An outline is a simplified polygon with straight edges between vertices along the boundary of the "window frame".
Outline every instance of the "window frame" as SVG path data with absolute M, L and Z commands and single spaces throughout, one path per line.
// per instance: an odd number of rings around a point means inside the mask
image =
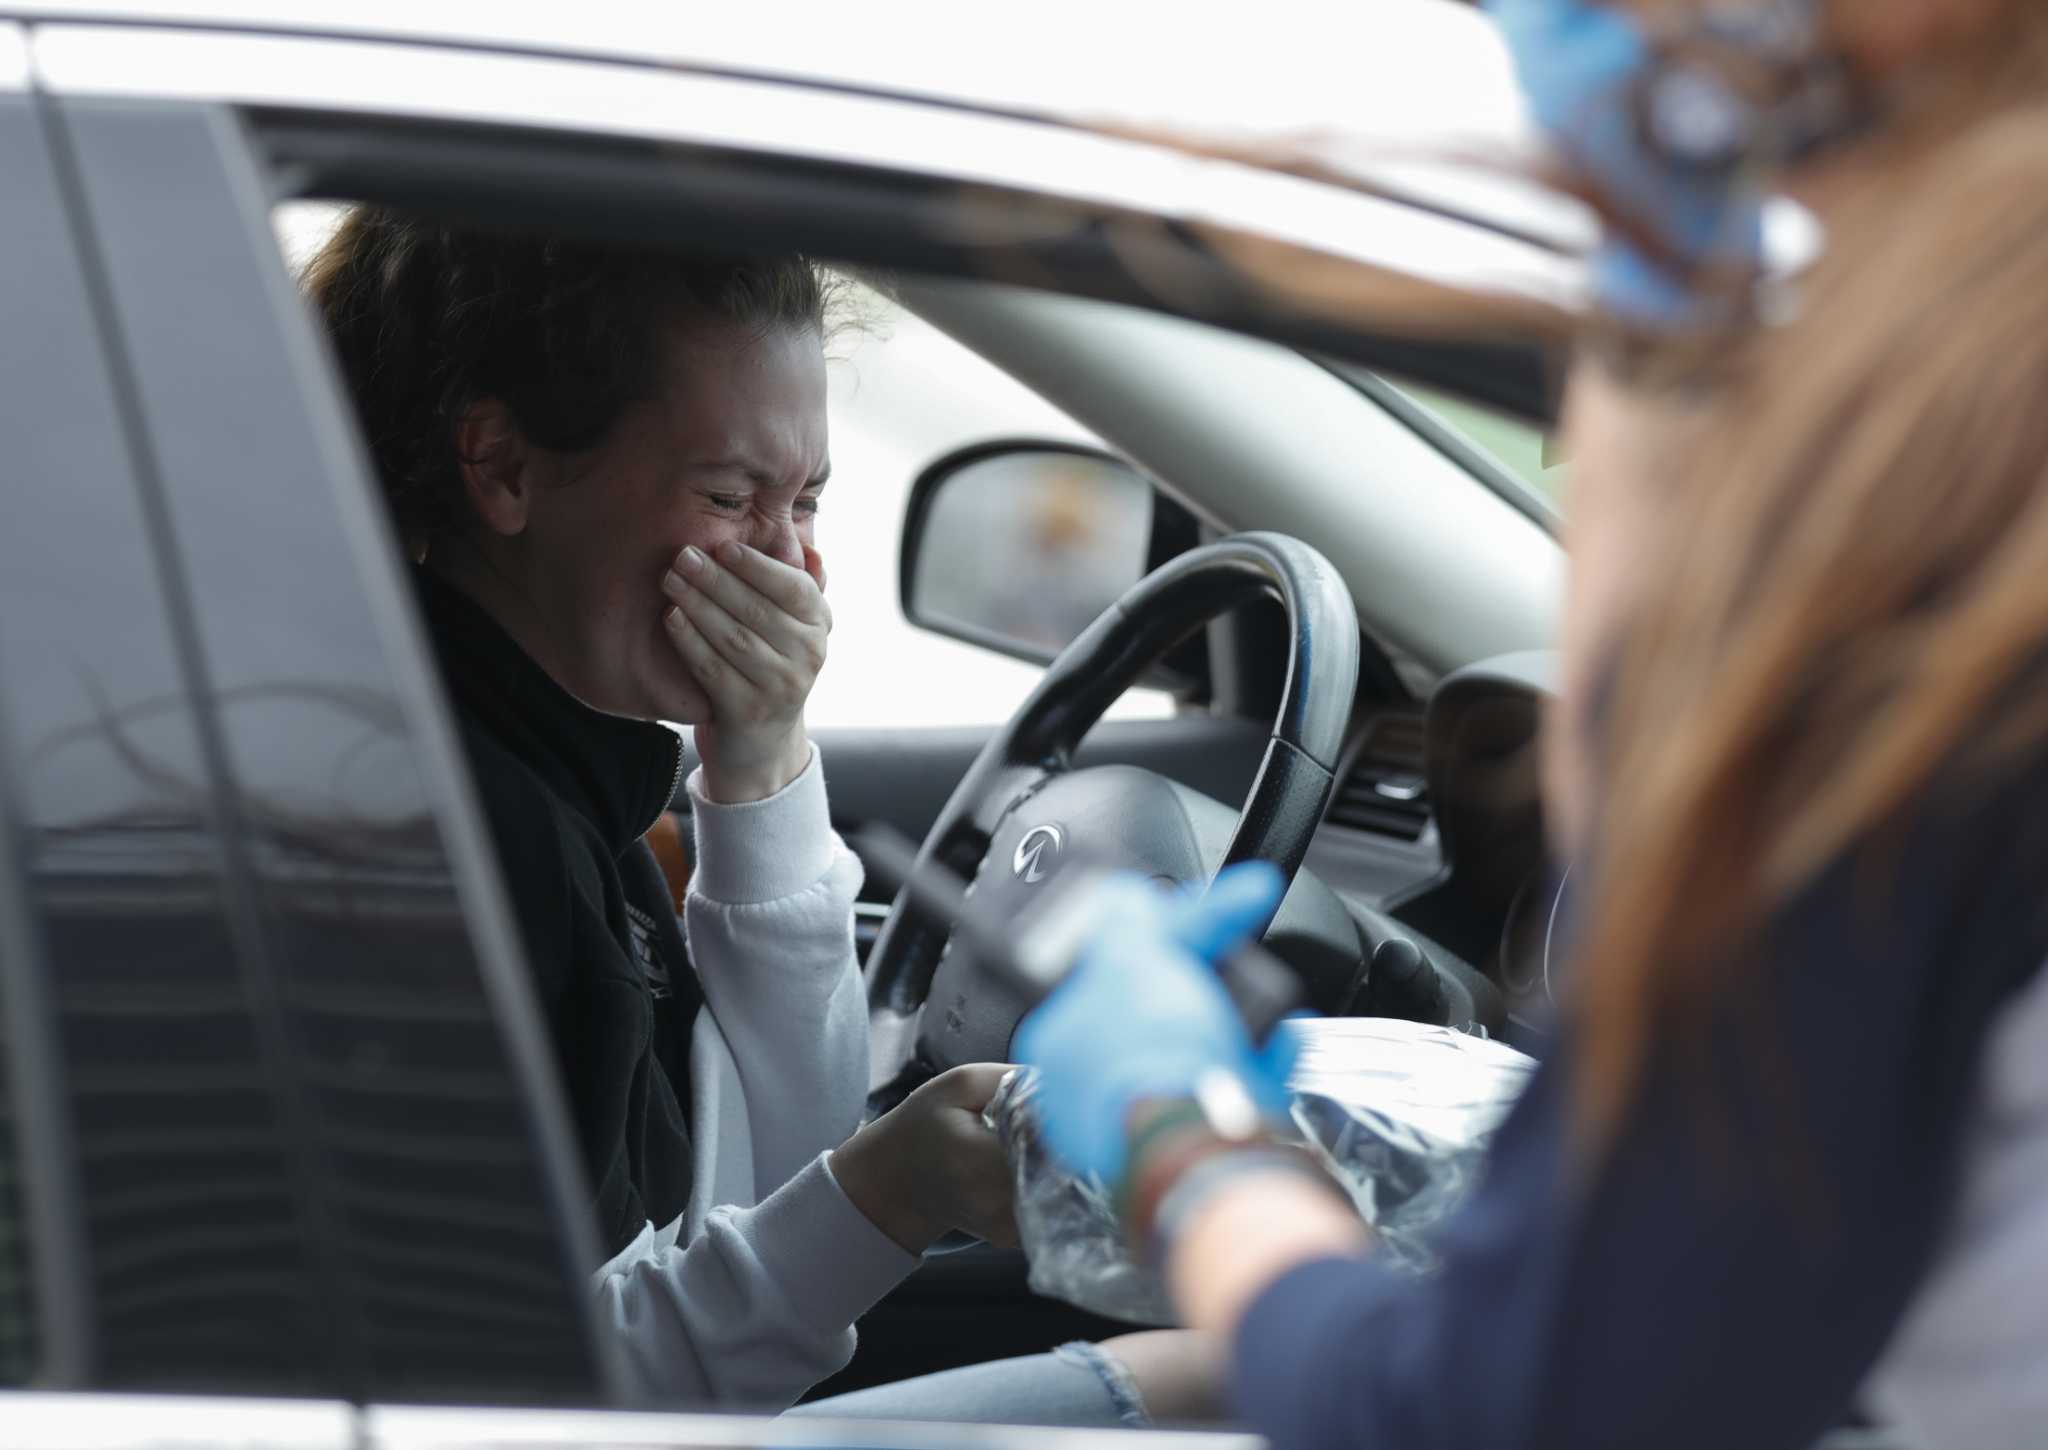
M 518 219 L 530 185 L 585 204 L 604 234 L 715 216 L 731 246 L 796 247 L 835 261 L 944 275 L 1041 278 L 1058 290 L 1195 318 L 1424 381 L 1525 416 L 1541 417 L 1551 403 L 1544 359 L 1534 349 L 1365 333 L 1273 309 L 1214 255 L 1208 233 L 1327 256 L 1332 236 L 1346 236 L 1345 258 L 1409 277 L 1482 283 L 1567 302 L 1579 284 L 1579 261 L 1551 242 L 1421 202 L 1183 154 L 1139 140 L 956 105 L 667 65 L 387 40 L 351 40 L 240 28 L 73 20 L 37 27 L 36 67 L 50 92 L 78 97 L 182 99 L 225 102 L 247 121 L 279 184 L 273 200 L 330 195 Z M 1170 297 L 1151 279 L 1174 279 Z

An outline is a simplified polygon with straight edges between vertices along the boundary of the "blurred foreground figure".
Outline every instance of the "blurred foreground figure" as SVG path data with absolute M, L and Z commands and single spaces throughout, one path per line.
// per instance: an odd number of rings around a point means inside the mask
M 1555 1051 L 1498 1137 L 1486 1180 L 1441 1242 L 1442 1273 L 1420 1281 L 1384 1269 L 1346 1202 L 1215 1102 L 1262 1100 L 1273 1066 L 1247 1040 L 1203 960 L 1227 945 L 1229 913 L 1181 902 L 1128 911 L 1018 1036 L 1020 1055 L 1042 1068 L 1046 1137 L 1071 1164 L 1119 1184 L 1135 1234 L 1159 1257 L 1187 1322 L 1232 1337 L 1237 1408 L 1279 1447 L 1797 1447 L 1864 1415 L 1943 1448 L 2040 1445 L 2048 1418 L 2048 612 L 2048 14 L 2037 0 L 1494 1 L 1533 104 L 1565 170 L 1608 222 L 1594 268 L 1599 316 L 1580 340 L 1566 427 L 1574 475 L 1564 693 L 1545 742 L 1550 821 L 1576 888 L 1572 981 Z M 1765 186 L 1803 200 L 1826 226 L 1826 253 L 1792 291 L 1760 284 Z

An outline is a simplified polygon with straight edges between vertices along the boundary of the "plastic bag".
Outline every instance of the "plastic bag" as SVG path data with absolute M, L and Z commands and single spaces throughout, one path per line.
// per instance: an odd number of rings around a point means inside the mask
M 1468 1193 L 1490 1138 L 1534 1070 L 1534 1060 L 1504 1044 L 1441 1027 L 1383 1018 L 1322 1018 L 1291 1023 L 1303 1042 L 1291 1080 L 1294 1128 L 1348 1192 L 1374 1234 L 1380 1259 L 1420 1273 L 1434 1266 L 1429 1234 Z M 1007 1077 L 984 1114 L 1005 1143 L 1016 1187 L 1016 1216 L 1033 1290 L 1095 1313 L 1139 1323 L 1168 1324 L 1176 1320 L 1158 1276 L 1132 1258 L 1103 1184 L 1069 1174 L 1045 1152 L 1034 1116 L 1035 1074 L 1020 1069 Z

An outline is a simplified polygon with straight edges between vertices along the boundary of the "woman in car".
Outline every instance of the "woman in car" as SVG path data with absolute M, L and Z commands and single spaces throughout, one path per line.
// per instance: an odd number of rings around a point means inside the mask
M 1187 1322 L 1231 1336 L 1239 1408 L 1277 1447 L 1804 1447 L 1859 1406 L 1932 1447 L 2041 1444 L 2048 1399 L 2048 696 L 2048 11 L 2032 0 L 1625 4 L 1500 0 L 1535 113 L 1612 224 L 1594 265 L 1602 318 L 1585 340 L 1567 411 L 1575 569 L 1564 637 L 1565 693 L 1549 731 L 1548 804 L 1577 888 L 1573 985 L 1554 1049 L 1497 1138 L 1484 1182 L 1439 1243 L 1441 1272 L 1414 1280 L 1379 1264 L 1353 1212 L 1294 1157 L 1214 1108 L 1275 1086 L 1203 962 L 1270 901 L 1271 881 L 1232 876 L 1199 905 L 1139 892 L 1017 1042 L 1045 1076 L 1039 1099 L 1053 1147 L 1124 1186 L 1134 1233 L 1158 1255 Z M 1757 290 L 1766 172 L 1826 224 L 1827 251 L 1791 294 Z
M 356 399 L 487 810 L 586 1157 L 607 1255 L 597 1291 L 639 1382 L 658 1394 L 779 1410 L 848 1361 L 855 1321 L 952 1228 L 1014 1243 L 1007 1167 L 980 1114 L 1003 1069 L 972 1066 L 943 1075 L 864 1128 L 868 1025 L 851 930 L 860 865 L 830 828 L 821 764 L 802 718 L 832 627 L 814 524 L 830 470 L 824 398 L 828 284 L 806 259 L 712 260 L 461 231 L 373 208 L 358 208 L 310 263 L 304 277 Z M 995 1413 L 1084 1423 L 1135 1420 L 1141 1389 L 1170 1407 L 1185 1357 L 1146 1337 L 1113 1352 L 1087 1345 L 1017 1363 L 985 1386 Z M 682 918 L 644 838 L 682 784 L 682 742 L 663 720 L 693 726 L 700 763 L 687 782 L 697 842 Z M 926 1408 L 909 1389 L 852 1408 L 908 1416 Z

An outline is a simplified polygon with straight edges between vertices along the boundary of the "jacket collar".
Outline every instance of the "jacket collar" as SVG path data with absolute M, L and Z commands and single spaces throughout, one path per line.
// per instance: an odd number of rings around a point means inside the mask
M 680 776 L 683 748 L 676 732 L 660 723 L 604 713 L 585 704 L 555 682 L 482 607 L 430 569 L 414 568 L 418 593 L 445 681 L 461 713 L 535 772 L 546 786 L 593 825 L 615 858 L 645 833 L 668 807 Z

